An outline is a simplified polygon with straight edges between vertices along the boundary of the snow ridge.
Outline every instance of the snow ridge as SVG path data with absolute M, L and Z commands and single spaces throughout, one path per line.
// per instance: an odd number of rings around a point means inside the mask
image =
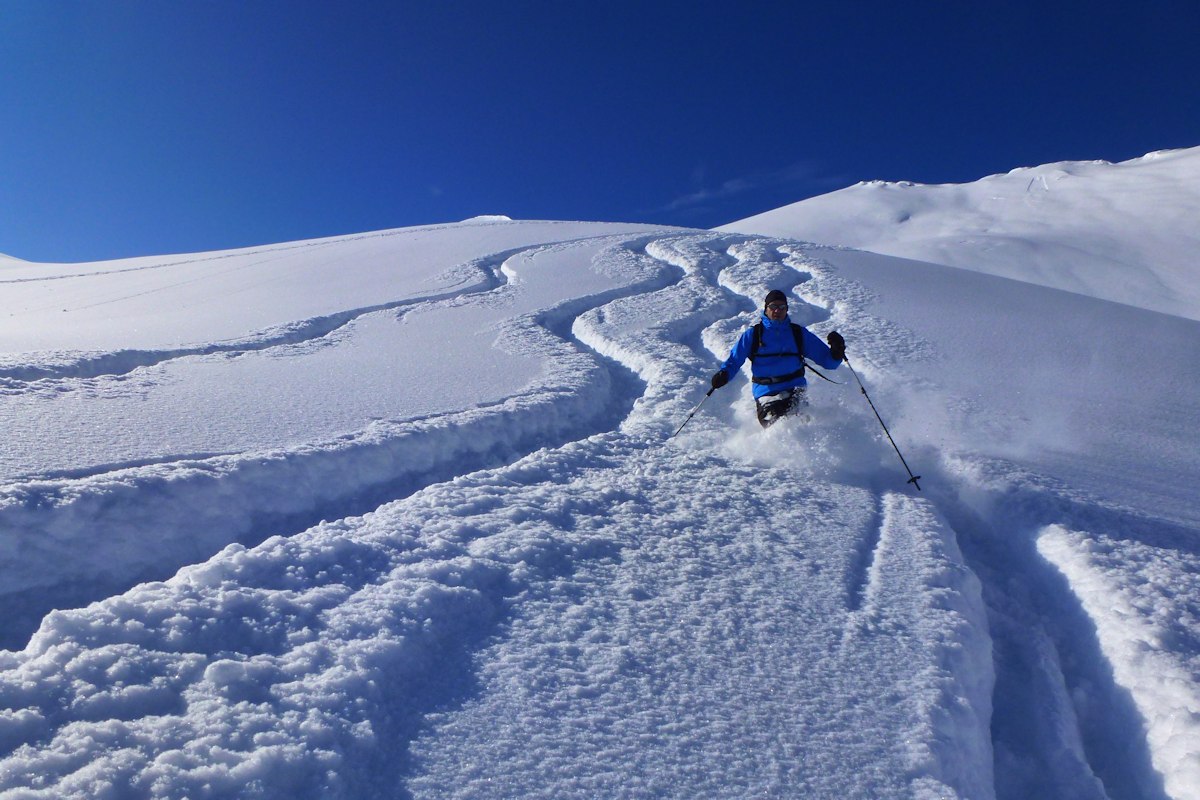
M 1193 256 L 1200 244 L 1194 220 L 1200 215 L 1200 147 L 1151 154 L 1117 164 L 1102 161 L 1066 162 L 1022 168 L 965 184 L 926 185 L 909 182 L 869 181 L 720 227 L 723 231 L 792 237 L 936 263 L 1035 283 L 1195 320 L 1200 319 L 1200 298 Z
M 1197 555 L 1157 551 L 1147 546 L 1117 547 L 1104 536 L 1092 537 L 1055 525 L 1044 528 L 1037 540 L 1038 552 L 1063 574 L 1097 628 L 1100 645 L 1113 668 L 1117 682 L 1128 688 L 1145 721 L 1153 764 L 1164 777 L 1165 791 L 1173 798 L 1200 798 L 1200 697 L 1195 680 L 1200 671 L 1200 652 L 1188 623 L 1194 621 L 1195 613 L 1189 606 L 1200 587 Z M 1135 567 L 1145 581 L 1132 584 L 1125 579 L 1131 554 L 1140 556 Z M 1181 653 L 1170 645 L 1179 638 L 1192 639 L 1191 647 Z M 1175 569 L 1164 570 L 1163 559 L 1186 562 Z M 1188 576 L 1182 584 L 1178 578 Z

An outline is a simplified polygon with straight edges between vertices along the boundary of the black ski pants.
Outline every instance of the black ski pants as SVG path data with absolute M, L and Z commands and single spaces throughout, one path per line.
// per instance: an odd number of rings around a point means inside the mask
M 763 428 L 767 428 L 780 418 L 795 410 L 808 406 L 804 388 L 795 388 L 776 394 L 765 395 L 757 399 L 756 406 L 758 421 Z

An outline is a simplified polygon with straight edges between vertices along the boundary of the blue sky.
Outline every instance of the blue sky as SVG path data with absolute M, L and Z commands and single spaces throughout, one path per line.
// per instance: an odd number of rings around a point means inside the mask
M 518 218 L 635 221 L 711 227 L 867 179 L 961 182 L 1022 166 L 1067 159 L 1125 160 L 1152 150 L 1200 145 L 1200 3 L 1190 0 L 1128 4 L 1010 0 L 1006 2 L 574 2 L 297 2 L 0 0 L 0 252 L 33 261 L 76 261 L 219 249 L 500 214 Z

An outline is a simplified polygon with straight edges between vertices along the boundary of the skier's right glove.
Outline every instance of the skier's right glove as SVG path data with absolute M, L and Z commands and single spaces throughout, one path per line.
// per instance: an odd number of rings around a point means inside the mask
M 836 360 L 844 360 L 845 356 L 845 339 L 836 331 L 831 331 L 826 337 L 830 350 L 831 356 Z
M 711 385 L 714 390 L 722 387 L 728 383 L 729 378 L 727 373 L 723 368 L 714 374 L 711 379 Z

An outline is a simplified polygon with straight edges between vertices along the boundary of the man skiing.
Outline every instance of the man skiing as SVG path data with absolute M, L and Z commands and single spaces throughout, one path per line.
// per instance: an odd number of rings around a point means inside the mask
M 734 377 L 748 358 L 752 364 L 752 381 L 758 419 L 763 428 L 767 428 L 781 417 L 806 405 L 805 359 L 832 370 L 839 366 L 845 355 L 845 341 L 837 331 L 829 332 L 825 343 L 805 328 L 789 321 L 787 296 L 778 289 L 769 291 L 765 299 L 761 321 L 744 332 L 733 347 L 729 356 L 711 379 L 713 390 L 722 387 Z

